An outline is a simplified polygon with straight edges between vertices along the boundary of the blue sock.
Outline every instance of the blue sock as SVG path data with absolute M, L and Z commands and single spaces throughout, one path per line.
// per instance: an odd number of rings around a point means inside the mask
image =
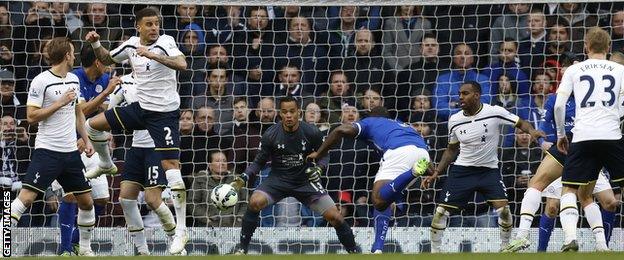
M 607 244 L 609 244 L 610 238 L 611 237 L 614 224 L 615 216 L 615 212 L 611 212 L 603 209 L 601 208 L 602 217 L 604 230 L 605 230 L 605 235 Z
M 59 206 L 58 213 L 60 227 L 61 243 L 61 252 L 72 252 L 72 233 L 75 227 L 76 220 L 77 204 L 61 201 Z
M 377 250 L 383 250 L 385 239 L 387 233 L 390 220 L 392 213 L 391 207 L 388 207 L 383 211 L 374 210 L 374 221 L 375 239 L 370 252 L 374 252 Z
M 402 196 L 403 196 L 402 192 L 412 180 L 416 177 L 413 175 L 411 170 L 410 170 L 398 176 L 395 179 L 381 187 L 380 192 L 380 197 L 389 204 L 394 201 L 397 201 Z
M 540 252 L 545 252 L 547 249 L 548 245 L 551 235 L 552 231 L 553 231 L 556 218 L 550 218 L 544 214 L 540 217 L 539 237 L 538 248 L 539 253 Z

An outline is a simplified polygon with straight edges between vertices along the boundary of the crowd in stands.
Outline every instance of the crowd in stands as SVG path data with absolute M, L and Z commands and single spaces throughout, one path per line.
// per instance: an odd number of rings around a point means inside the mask
M 368 108 L 386 106 L 395 118 L 409 123 L 422 134 L 429 145 L 431 157 L 438 162 L 447 144 L 447 121 L 450 115 L 459 111 L 458 92 L 461 83 L 469 80 L 479 82 L 483 90 L 482 102 L 502 106 L 538 128 L 542 117 L 545 97 L 554 92 L 565 68 L 577 60 L 584 60 L 583 37 L 588 27 L 601 26 L 611 34 L 613 56 L 624 53 L 624 3 L 513 4 L 432 6 L 347 6 L 339 7 L 162 5 L 162 32 L 175 38 L 188 63 L 188 70 L 178 73 L 179 91 L 182 101 L 180 118 L 182 171 L 188 186 L 189 226 L 239 226 L 247 194 L 242 191 L 239 206 L 220 212 L 209 202 L 210 190 L 218 184 L 229 182 L 255 158 L 262 133 L 279 120 L 277 105 L 281 97 L 291 96 L 301 101 L 302 120 L 316 125 L 325 133 L 342 123 L 351 123 L 365 117 Z M 26 123 L 25 105 L 29 81 L 49 67 L 45 48 L 51 37 L 64 36 L 71 38 L 79 55 L 87 31 L 98 31 L 103 47 L 111 49 L 135 34 L 133 13 L 146 6 L 139 4 L 9 2 L 0 4 L 0 73 L 2 109 L 2 186 L 19 190 L 17 183 L 25 173 L 37 128 Z M 323 182 L 347 219 L 353 226 L 370 226 L 372 222 L 370 191 L 380 158 L 371 145 L 361 140 L 346 139 L 330 152 L 330 165 Z M 501 167 L 512 208 L 516 215 L 529 178 L 534 174 L 542 156 L 540 146 L 532 142 L 527 134 L 509 129 L 501 139 Z M 398 225 L 428 226 L 437 192 L 445 180 L 443 175 L 430 190 L 421 190 L 416 182 L 406 195 L 404 214 L 395 218 Z M 262 226 L 325 226 L 321 219 L 300 203 L 286 200 L 262 212 Z M 496 217 L 478 195 L 461 216 L 451 218 L 451 226 L 496 226 Z M 47 194 L 30 209 L 30 217 L 23 220 L 27 226 L 48 226 L 55 210 L 55 195 Z M 116 160 L 122 167 L 125 151 L 131 142 L 126 133 L 115 133 L 113 148 Z M 107 210 L 110 220 L 101 226 L 124 225 L 119 207 L 112 202 Z M 270 173 L 269 167 L 249 183 L 250 191 Z M 129 64 L 119 64 L 113 68 L 119 76 L 131 73 Z M 114 180 L 112 190 L 119 189 Z

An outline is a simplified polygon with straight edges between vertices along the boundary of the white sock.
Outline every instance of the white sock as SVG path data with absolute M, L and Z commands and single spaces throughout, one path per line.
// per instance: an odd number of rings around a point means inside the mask
M 500 228 L 500 234 L 501 240 L 503 244 L 508 244 L 510 239 L 513 225 L 513 221 L 509 206 L 499 208 L 495 210 L 498 214 L 498 224 Z
M 587 221 L 591 228 L 596 240 L 596 244 L 606 247 L 606 239 L 602 219 L 601 212 L 599 207 L 596 203 L 592 203 L 583 208 L 584 212 L 587 219 Z
M 442 207 L 437 207 L 432 222 L 430 230 L 430 239 L 432 246 L 439 249 L 444 233 L 444 231 L 447 225 L 447 221 L 450 214 L 447 210 Z
M 577 240 L 577 225 L 579 217 L 579 214 L 577 206 L 577 199 L 576 194 L 572 193 L 567 193 L 561 196 L 560 205 L 561 210 L 559 215 L 563 231 L 564 231 L 564 243 L 567 244 L 573 240 Z
M 121 204 L 126 222 L 127 228 L 132 238 L 134 244 L 139 252 L 149 252 L 148 248 L 144 228 L 144 224 L 139 211 L 138 204 L 137 200 L 132 200 L 120 198 L 120 204 Z
M 173 204 L 176 215 L 176 222 L 177 224 L 176 233 L 184 231 L 186 228 L 186 188 L 182 178 L 181 173 L 179 169 L 170 169 L 165 172 L 172 195 Z
M 91 241 L 92 233 L 95 223 L 95 212 L 93 208 L 89 210 L 78 209 L 77 222 L 80 237 L 79 244 L 81 251 L 86 249 L 91 250 Z
M 175 234 L 176 228 L 176 223 L 175 223 L 173 215 L 169 208 L 168 208 L 164 202 L 162 202 L 158 208 L 153 211 L 157 214 L 157 215 L 163 227 L 163 229 L 168 236 Z
M 88 133 L 95 152 L 98 154 L 100 160 L 99 167 L 107 169 L 113 167 L 113 164 L 109 149 L 108 142 L 108 135 L 106 132 L 93 129 L 89 124 L 89 120 L 86 120 L 85 127 Z
M 521 205 L 521 210 L 520 221 L 517 233 L 515 238 L 528 238 L 529 234 L 529 230 L 533 221 L 535 214 L 539 208 L 541 203 L 541 192 L 534 188 L 528 188 L 525 192 Z
M 19 198 L 16 198 L 11 204 L 11 225 L 13 226 L 17 226 L 18 221 L 26 210 L 27 209 L 26 207 Z

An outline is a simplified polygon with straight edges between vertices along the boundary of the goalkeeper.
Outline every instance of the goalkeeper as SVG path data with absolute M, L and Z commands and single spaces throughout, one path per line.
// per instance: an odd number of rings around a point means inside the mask
M 330 133 L 325 141 L 315 153 L 310 154 L 307 158 L 316 159 L 325 155 L 332 146 L 344 137 L 353 137 L 372 142 L 383 154 L 380 168 L 375 178 L 373 189 L 373 198 L 375 222 L 375 241 L 372 246 L 371 253 L 382 253 L 383 246 L 391 215 L 390 204 L 401 199 L 403 190 L 417 177 L 425 173 L 430 161 L 426 143 L 420 135 L 412 128 L 406 124 L 389 118 L 388 111 L 383 107 L 375 107 L 369 112 L 368 117 L 352 124 L 343 124 Z M 430 177 L 426 181 L 431 182 Z
M 258 173 L 267 162 L 271 161 L 272 171 L 268 178 L 261 183 L 251 196 L 248 207 L 243 217 L 240 239 L 240 243 L 234 253 L 239 254 L 246 254 L 253 234 L 258 224 L 259 212 L 264 208 L 286 197 L 294 197 L 319 214 L 335 228 L 339 240 L 349 253 L 358 253 L 359 249 L 355 243 L 353 232 L 336 207 L 334 202 L 320 183 L 320 175 L 327 168 L 328 157 L 321 158 L 316 165 L 311 165 L 306 162 L 306 157 L 321 146 L 323 136 L 319 129 L 310 124 L 300 121 L 301 112 L 297 101 L 291 97 L 284 97 L 279 102 L 281 122 L 270 127 L 262 136 L 260 147 L 260 151 L 252 164 L 248 166 L 244 173 L 231 184 L 238 190 L 245 184 L 249 177 Z

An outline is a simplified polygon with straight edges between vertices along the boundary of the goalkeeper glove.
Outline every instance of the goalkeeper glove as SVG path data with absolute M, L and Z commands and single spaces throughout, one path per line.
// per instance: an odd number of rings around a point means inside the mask
M 244 186 L 248 180 L 248 176 L 246 173 L 242 173 L 241 175 L 235 177 L 234 181 L 229 184 L 236 189 L 238 191 Z
M 322 173 L 322 168 L 318 166 L 314 165 L 315 166 L 310 167 L 305 170 L 305 172 L 308 176 L 308 180 L 311 182 L 316 183 L 320 182 L 320 180 Z

